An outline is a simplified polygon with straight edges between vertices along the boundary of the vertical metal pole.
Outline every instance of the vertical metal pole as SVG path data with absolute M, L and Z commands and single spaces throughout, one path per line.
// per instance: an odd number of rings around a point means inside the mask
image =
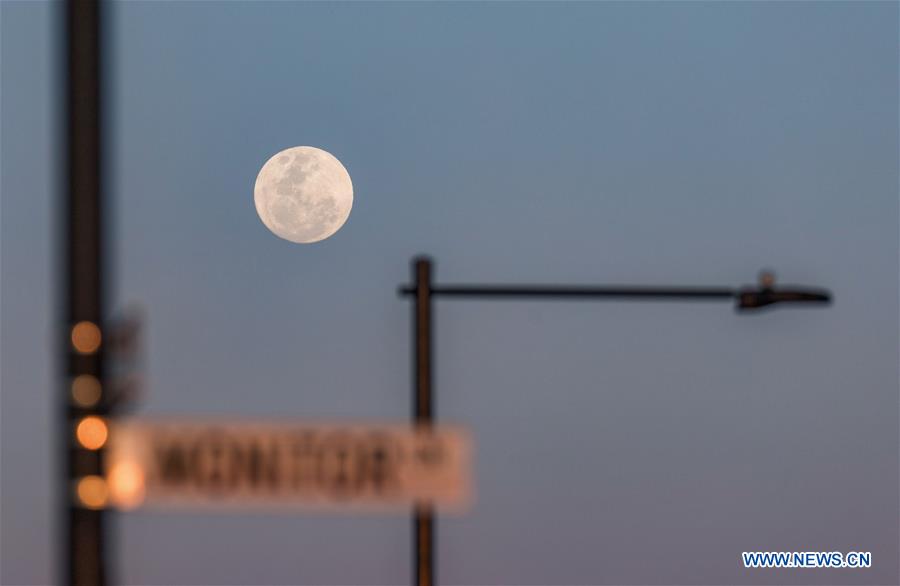
M 413 260 L 413 276 L 416 288 L 414 309 L 415 357 L 415 386 L 413 398 L 414 410 L 414 421 L 417 426 L 431 427 L 433 419 L 431 356 L 431 271 L 432 263 L 428 257 L 419 257 Z M 434 513 L 431 505 L 416 504 L 413 523 L 414 573 L 414 585 L 419 586 L 434 586 Z
M 90 339 L 78 346 L 76 324 L 81 325 L 88 338 L 102 332 L 103 308 L 103 284 L 101 136 L 101 8 L 99 0 L 67 0 L 65 7 L 66 54 L 67 186 L 64 248 L 65 268 L 65 325 L 63 329 L 64 365 L 62 424 L 60 431 L 64 477 L 60 479 L 63 502 L 63 574 L 61 582 L 73 586 L 103 586 L 107 580 L 103 557 L 104 535 L 103 490 L 95 485 L 89 504 L 75 502 L 78 479 L 102 474 L 102 452 L 81 449 L 74 437 L 74 425 L 83 415 L 100 412 L 99 403 L 93 406 L 77 405 L 73 400 L 73 381 L 79 376 L 98 383 L 102 391 L 103 359 L 102 335 L 96 348 Z

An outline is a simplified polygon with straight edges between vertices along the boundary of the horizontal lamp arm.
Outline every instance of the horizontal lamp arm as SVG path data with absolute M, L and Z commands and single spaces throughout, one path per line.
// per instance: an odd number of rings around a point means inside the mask
M 631 286 L 552 286 L 530 285 L 436 285 L 427 289 L 431 296 L 444 297 L 495 299 L 587 299 L 692 301 L 735 300 L 735 308 L 740 311 L 749 311 L 780 303 L 796 303 L 826 305 L 832 301 L 831 293 L 825 289 L 803 288 L 771 288 L 765 287 L 736 289 L 716 287 L 653 287 Z M 404 285 L 398 291 L 401 296 L 414 296 L 417 289 Z
M 732 299 L 735 295 L 735 290 L 724 288 L 702 288 L 680 287 L 663 288 L 620 286 L 599 287 L 591 286 L 549 286 L 527 285 L 504 286 L 484 285 L 459 285 L 443 286 L 439 285 L 429 288 L 431 295 L 445 297 L 510 298 L 622 298 L 645 299 Z M 404 287 L 399 291 L 402 296 L 415 295 L 415 288 Z

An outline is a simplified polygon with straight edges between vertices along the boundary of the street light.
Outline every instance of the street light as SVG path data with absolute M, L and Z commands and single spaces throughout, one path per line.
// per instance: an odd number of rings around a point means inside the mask
M 735 310 L 742 313 L 755 312 L 762 308 L 782 303 L 824 306 L 831 303 L 831 293 L 825 289 L 801 287 L 776 288 L 774 274 L 767 271 L 761 272 L 758 286 L 741 288 L 713 287 L 579 286 L 555 285 L 433 285 L 432 280 L 432 261 L 427 256 L 413 258 L 412 267 L 413 284 L 399 287 L 400 296 L 414 298 L 413 330 L 414 340 L 414 366 L 413 419 L 416 426 L 428 429 L 434 422 L 432 378 L 432 338 L 431 315 L 433 296 L 484 299 L 583 299 L 644 301 L 733 301 Z M 413 540 L 414 583 L 418 586 L 432 586 L 434 582 L 434 510 L 429 504 L 418 504 L 414 509 Z

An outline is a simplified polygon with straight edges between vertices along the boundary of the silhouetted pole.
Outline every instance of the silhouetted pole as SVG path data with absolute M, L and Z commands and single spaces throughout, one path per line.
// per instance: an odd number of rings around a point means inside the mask
M 98 449 L 87 449 L 76 440 L 74 427 L 88 415 L 102 415 L 103 369 L 103 247 L 101 147 L 101 7 L 97 0 L 67 0 L 65 7 L 66 54 L 67 184 L 64 226 L 66 233 L 61 243 L 65 248 L 65 324 L 62 343 L 64 350 L 63 424 L 60 431 L 64 475 L 59 479 L 63 510 L 63 573 L 60 582 L 73 586 L 103 586 L 108 580 L 103 558 L 105 489 L 102 478 L 102 452 Z
M 433 417 L 431 354 L 431 260 L 425 257 L 420 257 L 413 260 L 413 277 L 415 285 L 414 321 L 415 339 L 415 360 L 413 408 L 413 416 L 416 426 L 431 427 Z M 413 523 L 414 549 L 414 583 L 418 586 L 432 586 L 434 582 L 434 554 L 433 550 L 434 522 L 433 510 L 430 504 L 419 503 L 415 507 Z
M 432 262 L 429 257 L 421 256 L 413 260 L 413 286 L 399 287 L 400 296 L 414 296 L 415 369 L 414 374 L 415 389 L 413 394 L 414 418 L 417 425 L 431 427 L 433 420 L 432 364 L 431 345 L 432 335 L 431 318 L 433 297 L 446 297 L 494 299 L 577 299 L 651 301 L 734 301 L 736 311 L 753 312 L 772 305 L 783 303 L 819 306 L 830 304 L 832 297 L 830 291 L 819 288 L 776 288 L 773 274 L 765 271 L 760 273 L 759 286 L 742 288 L 710 287 L 585 286 L 571 285 L 455 285 L 445 286 L 432 284 Z M 434 548 L 435 540 L 433 507 L 422 504 L 415 506 L 414 521 L 414 583 L 418 586 L 434 586 Z

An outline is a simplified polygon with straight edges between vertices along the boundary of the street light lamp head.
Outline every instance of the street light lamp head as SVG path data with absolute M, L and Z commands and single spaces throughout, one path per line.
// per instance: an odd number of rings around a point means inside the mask
M 829 291 L 822 289 L 799 288 L 789 289 L 776 289 L 770 286 L 766 287 L 761 280 L 762 287 L 758 289 L 746 288 L 739 290 L 736 295 L 736 310 L 740 312 L 756 310 L 779 303 L 799 303 L 811 305 L 829 305 L 832 299 Z

